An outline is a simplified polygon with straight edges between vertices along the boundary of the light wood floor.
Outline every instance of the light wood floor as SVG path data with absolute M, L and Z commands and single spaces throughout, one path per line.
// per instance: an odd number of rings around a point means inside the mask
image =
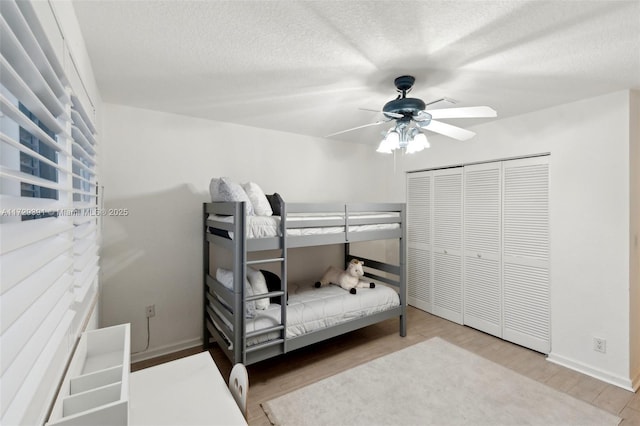
M 633 393 L 546 361 L 545 356 L 470 328 L 458 325 L 409 306 L 408 313 L 408 330 L 406 338 L 398 335 L 398 319 L 393 319 L 272 359 L 248 367 L 250 381 L 248 409 L 248 422 L 250 426 L 270 424 L 260 405 L 269 400 L 376 358 L 436 336 L 531 378 L 622 417 L 621 426 L 640 425 L 640 393 Z M 133 371 L 199 352 L 198 348 L 131 365 Z M 214 346 L 211 353 L 224 378 L 228 378 L 232 366 L 221 350 Z

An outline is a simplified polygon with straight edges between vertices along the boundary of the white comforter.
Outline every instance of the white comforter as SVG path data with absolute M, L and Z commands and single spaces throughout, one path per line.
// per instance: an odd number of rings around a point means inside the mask
M 333 285 L 316 289 L 310 284 L 293 287 L 289 289 L 289 299 L 287 309 L 287 337 L 291 338 L 376 313 L 390 309 L 400 305 L 399 297 L 396 291 L 389 287 L 379 284 L 373 289 L 357 289 L 357 295 L 351 294 L 347 291 L 337 286 Z M 265 310 L 257 310 L 255 318 L 246 320 L 246 333 L 280 324 L 280 304 L 272 304 Z M 279 337 L 279 332 L 273 332 L 257 336 L 251 339 L 247 339 L 247 347 Z

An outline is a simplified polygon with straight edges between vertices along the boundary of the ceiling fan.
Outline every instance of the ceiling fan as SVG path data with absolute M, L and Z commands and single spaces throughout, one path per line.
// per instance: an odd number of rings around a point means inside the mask
M 421 130 L 426 130 L 441 134 L 462 141 L 467 140 L 474 136 L 474 132 L 436 120 L 437 119 L 462 118 L 484 118 L 497 116 L 496 111 L 487 106 L 468 107 L 433 109 L 427 109 L 428 106 L 443 101 L 454 102 L 446 98 L 439 99 L 429 103 L 416 98 L 410 98 L 406 96 L 413 86 L 416 79 L 412 76 L 405 75 L 395 78 L 394 83 L 399 94 L 397 98 L 386 103 L 381 110 L 385 118 L 381 120 L 330 134 L 325 137 L 329 137 L 366 127 L 379 125 L 395 120 L 395 125 L 386 132 L 383 140 L 378 148 L 379 152 L 390 153 L 399 148 L 408 153 L 417 152 L 429 146 L 426 136 Z

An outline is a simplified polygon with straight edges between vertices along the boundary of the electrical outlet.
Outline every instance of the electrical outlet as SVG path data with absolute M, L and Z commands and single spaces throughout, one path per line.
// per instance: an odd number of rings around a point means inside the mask
M 150 305 L 146 307 L 146 317 L 149 318 L 154 317 L 155 315 L 155 305 Z
M 593 342 L 593 347 L 594 351 L 600 352 L 602 353 L 606 353 L 606 340 L 602 338 L 594 337 Z

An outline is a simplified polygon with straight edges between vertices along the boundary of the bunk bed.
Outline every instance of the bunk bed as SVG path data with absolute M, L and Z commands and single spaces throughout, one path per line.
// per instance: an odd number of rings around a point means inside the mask
M 362 203 L 358 204 L 314 203 L 286 203 L 279 198 L 272 217 L 247 215 L 251 203 L 236 201 L 203 203 L 203 264 L 204 292 L 203 339 L 205 351 L 214 340 L 233 363 L 241 362 L 248 365 L 333 337 L 392 318 L 399 318 L 399 335 L 406 336 L 405 205 L 400 203 Z M 319 288 L 307 285 L 304 290 L 287 282 L 287 250 L 293 248 L 339 244 L 344 246 L 345 266 L 353 257 L 365 262 L 365 277 L 376 282 L 376 288 L 360 289 L 355 296 L 335 285 Z M 393 264 L 382 261 L 352 256 L 350 243 L 375 240 L 398 240 L 398 263 Z M 250 295 L 246 284 L 248 272 L 268 263 L 280 263 L 279 287 L 265 293 Z M 231 282 L 225 282 L 212 264 L 212 246 L 229 251 L 232 264 L 227 271 Z M 248 318 L 247 304 L 266 297 L 278 302 Z M 325 312 L 327 318 L 308 318 L 310 312 Z

